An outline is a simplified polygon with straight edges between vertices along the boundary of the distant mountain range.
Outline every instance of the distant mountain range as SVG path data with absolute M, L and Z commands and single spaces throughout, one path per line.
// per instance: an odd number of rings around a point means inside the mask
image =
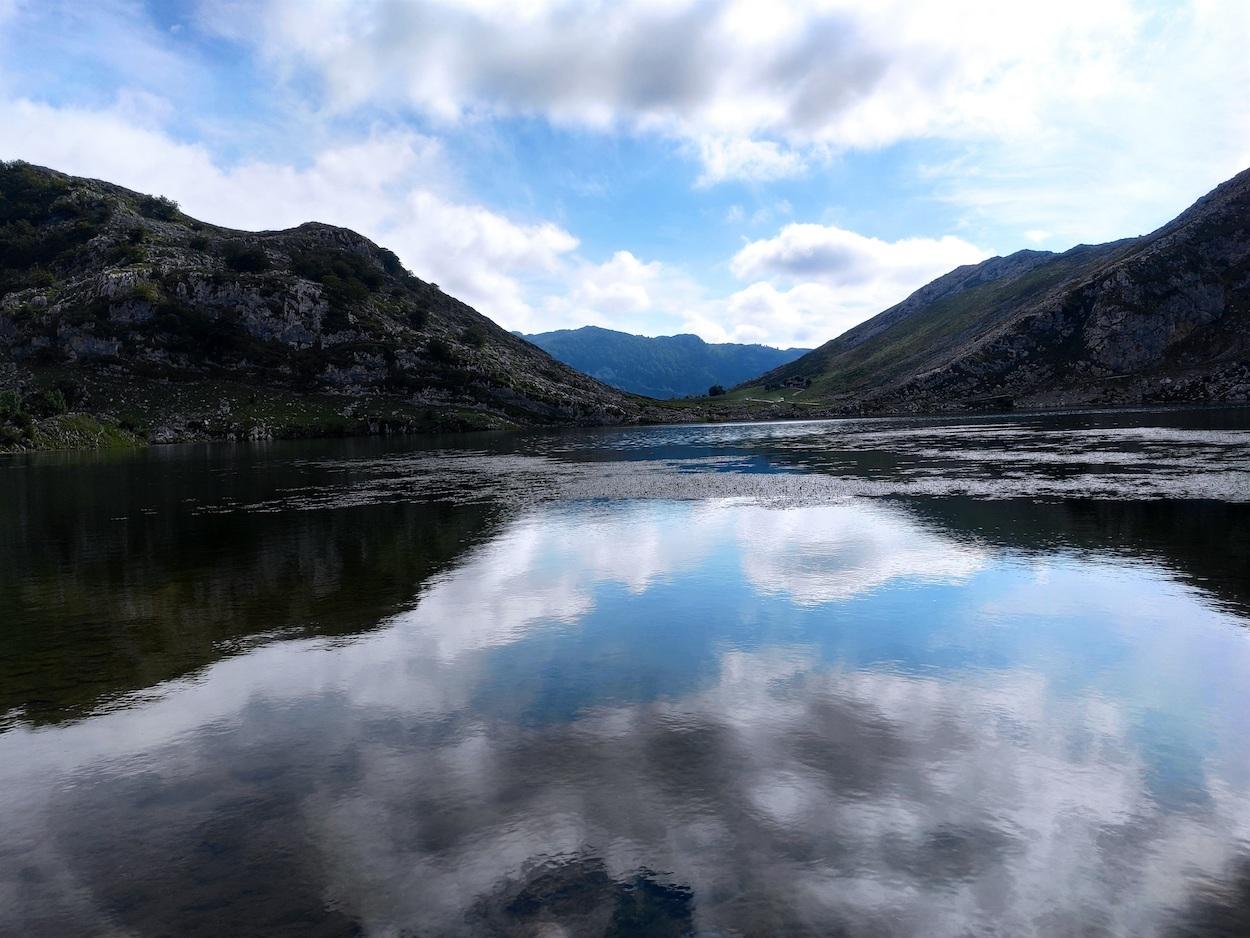
M 660 399 L 707 394 L 712 385 L 731 387 L 795 359 L 809 350 L 800 348 L 780 349 L 756 344 L 708 343 L 697 336 L 688 334 L 656 337 L 645 337 L 594 326 L 523 336 L 557 359 L 611 386 L 634 393 Z
M 15 161 L 0 164 L 0 449 L 195 439 L 373 433 L 557 423 L 596 424 L 679 418 L 640 398 L 618 392 L 568 367 L 402 267 L 396 255 L 349 230 L 312 222 L 284 231 L 249 232 L 226 229 L 187 217 L 173 201 Z
M 924 412 L 1068 406 L 1250 401 L 1250 173 L 1249 169 L 1209 193 L 1174 220 L 1149 235 L 1095 246 L 1082 245 L 1060 254 L 1027 250 L 957 269 L 922 287 L 902 302 L 801 357 L 743 386 L 725 402 L 783 399 L 804 414 Z

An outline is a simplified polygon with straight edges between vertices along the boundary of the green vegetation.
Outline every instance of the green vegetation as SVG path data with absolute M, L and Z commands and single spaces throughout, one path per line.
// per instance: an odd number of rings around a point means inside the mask
M 934 302 L 918 316 L 911 317 L 888 330 L 878 342 L 857 347 L 842 358 L 839 367 L 817 383 L 822 392 L 860 387 L 895 377 L 939 356 L 952 353 L 997 321 L 1003 309 L 1022 304 L 1080 272 L 1089 258 L 1080 257 L 1056 260 L 1005 282 L 995 281 Z
M 179 214 L 179 207 L 177 202 L 164 196 L 158 196 L 144 195 L 139 199 L 138 206 L 140 213 L 146 217 L 167 221 L 176 219 Z
M 447 364 L 454 363 L 456 359 L 455 351 L 452 345 L 444 339 L 440 337 L 432 337 L 427 344 L 427 352 L 429 356 L 433 361 Z
M 411 276 L 403 266 L 397 255 L 388 249 L 384 248 L 378 248 L 378 257 L 385 271 L 392 276 L 407 278 Z
M 22 161 L 0 163 L 0 294 L 31 287 L 49 285 L 49 279 L 101 231 L 111 214 L 109 204 L 97 198 L 75 197 L 66 181 L 41 172 Z
M 144 262 L 147 256 L 145 251 L 141 245 L 132 243 L 118 243 L 110 251 L 107 256 L 109 263 L 119 266 L 131 266 Z
M 43 417 L 56 416 L 64 413 L 69 409 L 64 392 L 58 388 L 47 388 L 38 392 L 25 404 L 36 416 Z
M 14 390 L 0 391 L 0 446 L 20 446 L 29 440 L 33 426 L 33 417 L 24 409 L 20 394 Z
M 323 248 L 301 251 L 292 258 L 292 269 L 298 275 L 321 285 L 332 311 L 342 314 L 351 307 L 368 301 L 372 294 L 380 289 L 384 281 L 382 273 L 366 258 L 356 253 Z M 386 252 L 398 267 L 398 260 L 391 252 Z
M 27 287 L 44 288 L 55 286 L 57 281 L 55 276 L 45 268 L 41 267 L 32 267 L 29 272 L 26 279 L 26 283 Z
M 93 416 L 81 413 L 59 415 L 40 422 L 32 433 L 31 448 L 40 449 L 109 449 L 130 448 L 141 445 L 143 441 L 118 426 L 105 424 Z
M 93 448 L 122 445 L 136 445 L 134 436 L 114 426 L 107 426 L 95 418 L 81 413 L 69 413 L 71 403 L 78 400 L 81 388 L 71 379 L 62 379 L 51 385 L 37 385 L 24 395 L 14 389 L 0 391 L 0 451 L 12 450 L 86 447 Z
M 148 436 L 175 418 L 192 438 L 219 439 L 330 437 L 380 433 L 451 432 L 509 428 L 515 425 L 503 417 L 458 406 L 423 406 L 386 398 L 299 392 L 258 385 L 212 380 L 165 382 L 157 380 L 92 376 L 83 386 L 56 377 L 60 369 L 48 369 L 42 379 L 55 384 L 41 385 L 24 396 L 15 391 L 0 391 L 0 452 L 31 449 L 112 448 L 142 445 Z M 68 412 L 71 398 L 93 413 Z
M 241 273 L 259 273 L 268 270 L 272 262 L 262 246 L 238 240 L 227 242 L 223 248 L 223 257 L 227 266 L 233 271 Z
M 156 285 L 147 281 L 139 281 L 134 286 L 131 292 L 131 299 L 147 303 L 151 305 L 156 305 L 161 302 L 162 298 L 160 291 Z

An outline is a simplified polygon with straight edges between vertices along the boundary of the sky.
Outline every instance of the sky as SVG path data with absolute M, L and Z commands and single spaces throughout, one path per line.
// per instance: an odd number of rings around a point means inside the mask
M 1246 0 L 1055 0 L 1043 5 L 987 0 L 679 0 L 606 3 L 545 0 L 187 0 L 183 2 L 0 0 L 0 159 L 17 158 L 175 198 L 188 214 L 218 224 L 261 231 L 317 220 L 355 229 L 395 251 L 411 270 L 511 329 L 532 332 L 594 324 L 647 335 L 693 332 L 708 340 L 813 347 L 886 308 L 953 267 L 1026 248 L 1053 250 L 1147 233 L 1250 164 L 1250 8 Z

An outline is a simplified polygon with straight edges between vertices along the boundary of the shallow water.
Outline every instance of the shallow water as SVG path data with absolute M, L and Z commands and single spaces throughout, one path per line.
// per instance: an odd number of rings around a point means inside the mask
M 958 422 L 875 420 L 155 449 L 130 455 L 47 455 L 0 462 L 0 933 L 25 935 L 1246 935 L 1250 920 L 1250 412 L 1239 410 L 999 417 Z

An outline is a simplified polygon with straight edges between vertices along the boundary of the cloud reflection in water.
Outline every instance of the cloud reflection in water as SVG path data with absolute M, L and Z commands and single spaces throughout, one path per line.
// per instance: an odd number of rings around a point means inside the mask
M 783 510 L 729 502 L 562 505 L 522 517 L 422 590 L 410 611 L 355 641 L 303 640 L 272 644 L 221 662 L 151 698 L 60 727 L 16 728 L 0 738 L 0 925 L 30 934 L 184 931 L 209 915 L 216 929 L 385 934 L 529 933 L 562 922 L 577 934 L 648 920 L 707 934 L 1065 934 L 1091 929 L 1146 936 L 1183 917 L 1196 889 L 1220 884 L 1250 844 L 1250 760 L 1238 722 L 1250 708 L 1250 644 L 1241 621 L 1155 568 L 1112 557 L 1020 556 L 957 540 L 879 501 Z

